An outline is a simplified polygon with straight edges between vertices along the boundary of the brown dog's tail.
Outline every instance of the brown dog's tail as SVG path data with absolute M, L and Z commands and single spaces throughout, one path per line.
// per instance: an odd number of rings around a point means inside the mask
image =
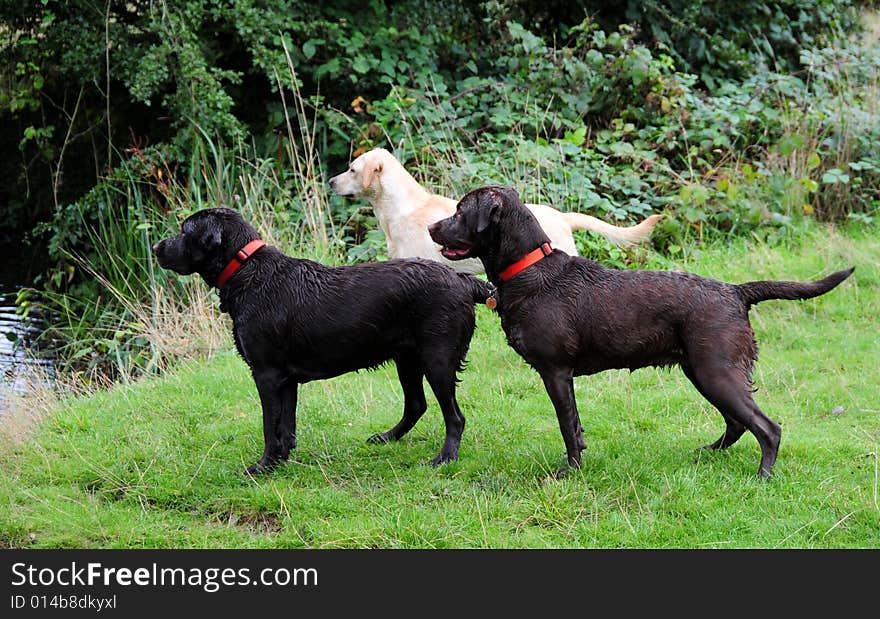
M 663 218 L 663 215 L 651 215 L 638 224 L 630 227 L 618 227 L 591 216 L 573 212 L 561 212 L 562 217 L 573 230 L 588 230 L 597 233 L 620 246 L 626 246 L 638 243 L 649 237 L 658 221 Z
M 849 269 L 836 272 L 818 281 L 807 283 L 783 281 L 757 281 L 740 284 L 737 288 L 742 298 L 748 306 L 767 300 L 776 299 L 799 300 L 812 298 L 826 293 L 834 288 L 850 276 L 854 272 L 855 266 Z

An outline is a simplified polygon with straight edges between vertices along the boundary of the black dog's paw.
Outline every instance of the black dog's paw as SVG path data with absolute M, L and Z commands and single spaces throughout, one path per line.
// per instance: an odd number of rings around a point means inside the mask
M 273 471 L 282 461 L 287 460 L 287 455 L 284 454 L 274 458 L 269 458 L 263 457 L 257 462 L 246 469 L 245 474 L 252 477 L 255 477 L 267 474 Z
M 443 464 L 457 460 L 457 454 L 449 454 L 442 452 L 433 459 L 430 463 L 432 467 L 437 467 Z
M 245 475 L 252 477 L 256 477 L 264 475 L 269 473 L 275 468 L 274 465 L 270 466 L 267 466 L 259 462 L 257 462 L 247 468 L 244 472 Z
M 580 466 L 572 466 L 566 465 L 557 469 L 552 475 L 552 479 L 560 480 L 566 478 L 574 476 L 581 472 Z
M 387 444 L 393 440 L 389 432 L 385 432 L 381 433 L 376 433 L 367 438 L 367 443 L 374 444 Z
M 767 469 L 762 467 L 758 469 L 757 478 L 759 481 L 766 482 L 770 481 L 773 477 L 772 469 Z

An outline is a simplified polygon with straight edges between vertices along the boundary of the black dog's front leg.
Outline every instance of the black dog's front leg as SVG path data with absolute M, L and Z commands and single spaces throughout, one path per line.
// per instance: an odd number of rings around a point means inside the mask
M 290 450 L 295 449 L 297 444 L 296 435 L 296 412 L 298 389 L 298 383 L 291 379 L 287 379 L 282 386 L 282 400 L 281 405 L 282 409 L 279 438 L 282 448 L 283 459 L 287 460 Z
M 568 466 L 574 468 L 580 468 L 581 452 L 586 446 L 582 434 L 582 427 L 578 414 L 574 392 L 572 370 L 553 370 L 551 371 L 542 371 L 541 375 L 550 398 L 555 408 L 560 428 L 566 447 Z M 568 469 L 564 467 L 558 471 L 556 475 L 563 475 Z
M 253 375 L 260 398 L 263 418 L 264 452 L 259 461 L 247 469 L 248 474 L 255 475 L 270 471 L 276 467 L 279 462 L 288 458 L 290 450 L 296 447 L 296 422 L 297 382 L 281 376 L 276 371 L 254 371 Z

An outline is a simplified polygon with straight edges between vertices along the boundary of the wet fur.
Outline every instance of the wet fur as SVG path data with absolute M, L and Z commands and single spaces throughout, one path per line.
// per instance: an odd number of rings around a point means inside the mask
M 648 366 L 679 365 L 701 394 L 721 412 L 726 422 L 725 433 L 708 448 L 717 449 L 731 446 L 747 429 L 755 435 L 763 452 L 758 474 L 769 477 L 776 459 L 781 433 L 780 426 L 762 412 L 752 398 L 751 374 L 758 350 L 748 316 L 749 306 L 767 299 L 805 299 L 826 293 L 848 277 L 853 269 L 840 271 L 814 283 L 764 281 L 735 285 L 687 273 L 609 269 L 596 262 L 557 251 L 505 282 L 499 278 L 499 272 L 548 240 L 514 190 L 504 187 L 485 187 L 467 194 L 459 203 L 455 215 L 432 226 L 429 233 L 436 242 L 482 260 L 489 279 L 498 287 L 499 313 L 509 344 L 540 374 L 556 410 L 570 466 L 578 467 L 585 446 L 571 378 L 616 368 L 636 369 Z
M 251 369 L 263 410 L 264 454 L 247 472 L 254 474 L 273 469 L 296 445 L 297 385 L 395 361 L 404 395 L 403 419 L 393 428 L 370 438 L 373 443 L 399 439 L 412 428 L 427 408 L 422 383 L 426 377 L 440 404 L 446 426 L 446 440 L 434 464 L 456 459 L 465 420 L 455 398 L 456 372 L 462 368 L 474 328 L 474 303 L 486 300 L 488 284 L 430 261 L 413 259 L 335 268 L 287 256 L 269 245 L 253 254 L 220 290 L 221 309 L 232 317 L 235 347 Z M 182 274 L 199 273 L 210 287 L 237 250 L 260 235 L 231 209 L 216 208 L 199 211 L 183 222 L 181 234 L 153 246 L 161 266 Z

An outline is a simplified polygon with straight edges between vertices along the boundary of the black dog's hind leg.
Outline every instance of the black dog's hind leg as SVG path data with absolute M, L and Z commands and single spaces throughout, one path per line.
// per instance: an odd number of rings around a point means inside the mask
M 571 370 L 548 370 L 540 373 L 549 396 L 554 406 L 565 445 L 568 465 L 573 468 L 580 468 L 581 452 L 586 446 L 582 433 L 582 427 L 577 409 L 573 385 L 573 376 Z M 558 471 L 557 475 L 564 475 L 568 468 L 564 467 Z
M 281 461 L 287 459 L 290 451 L 295 445 L 295 417 L 297 394 L 297 383 L 273 370 L 268 371 L 254 371 L 253 374 L 261 402 L 263 422 L 264 452 L 259 461 L 247 469 L 248 474 L 255 475 L 270 471 Z
M 459 447 L 465 424 L 465 418 L 461 412 L 455 396 L 456 380 L 456 366 L 428 365 L 426 369 L 426 377 L 439 404 L 443 415 L 446 431 L 444 443 L 440 453 L 430 462 L 434 467 L 457 459 Z
M 385 432 L 375 434 L 366 439 L 371 443 L 385 443 L 400 439 L 415 425 L 425 412 L 427 408 L 423 384 L 424 375 L 419 358 L 412 356 L 405 356 L 395 359 L 399 379 L 404 395 L 404 407 L 402 419 L 392 428 Z

